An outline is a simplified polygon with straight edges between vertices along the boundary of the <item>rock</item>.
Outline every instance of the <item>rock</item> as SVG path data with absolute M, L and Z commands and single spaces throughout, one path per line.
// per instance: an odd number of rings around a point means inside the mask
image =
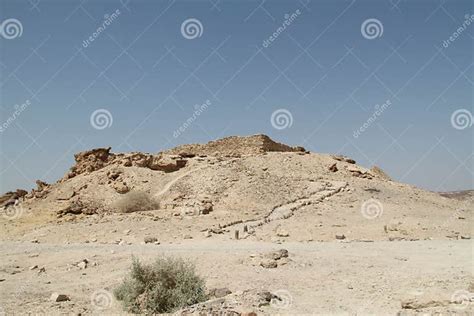
M 88 260 L 87 259 L 83 259 L 85 260 L 80 261 L 77 265 L 78 268 L 82 269 L 86 269 L 88 264 Z
M 68 200 L 75 196 L 76 192 L 72 189 L 64 189 L 66 190 L 61 190 L 61 191 L 57 193 L 57 200 Z
M 207 202 L 200 206 L 199 210 L 199 214 L 206 215 L 213 211 L 213 204 L 211 202 Z
M 402 309 L 412 309 L 417 310 L 427 308 L 435 307 L 446 306 L 450 304 L 450 302 L 446 300 L 438 301 L 433 300 L 419 301 L 415 299 L 411 299 L 403 301 L 402 300 L 401 305 Z
M 128 193 L 130 190 L 130 189 L 125 182 L 114 182 L 112 185 L 113 188 L 117 193 L 122 194 Z
M 155 243 L 159 241 L 158 240 L 156 237 L 145 237 L 144 240 L 145 244 L 151 243 Z
M 467 235 L 461 235 L 460 238 L 466 240 L 471 239 L 471 237 Z
M 329 168 L 329 171 L 333 172 L 337 172 L 338 171 L 337 164 L 338 163 L 336 163 L 332 164 Z
M 336 160 L 345 162 L 351 164 L 355 164 L 356 162 L 356 161 L 352 159 L 345 156 L 339 155 L 333 155 L 332 158 Z
M 253 312 L 244 312 L 239 315 L 243 316 L 257 316 L 257 313 Z
M 260 262 L 260 266 L 263 266 L 261 267 L 269 269 L 272 268 L 277 268 L 277 264 L 276 260 L 270 259 L 264 259 Z
M 371 173 L 377 177 L 384 180 L 388 181 L 392 181 L 392 180 L 389 175 L 385 173 L 382 169 L 377 166 L 373 166 L 370 170 L 370 174 Z
M 208 295 L 212 297 L 219 298 L 226 296 L 232 293 L 228 288 L 213 288 L 215 289 L 210 289 Z
M 277 232 L 277 236 L 280 237 L 289 237 L 289 232 L 285 230 L 280 230 Z
M 258 305 L 259 307 L 270 304 L 271 300 L 275 297 L 274 296 L 271 292 L 267 291 L 260 291 L 262 292 L 258 292 L 257 295 L 259 301 Z
M 279 249 L 281 250 L 274 251 L 266 254 L 265 257 L 269 259 L 275 260 L 279 260 L 282 258 L 287 258 L 288 256 L 288 250 L 284 249 Z
M 187 160 L 181 159 L 172 159 L 175 157 L 168 155 L 160 155 L 156 156 L 152 156 L 152 157 L 147 165 L 149 169 L 163 171 L 167 173 L 176 171 L 186 166 Z
M 51 301 L 56 302 L 70 301 L 70 299 L 67 295 L 63 294 L 53 293 L 50 298 Z
M 34 270 L 38 268 L 38 265 L 33 265 L 35 266 L 32 266 L 28 269 L 30 270 Z
M 49 185 L 45 182 L 40 180 L 36 180 L 37 189 L 35 190 L 38 192 L 40 192 L 48 188 Z
M 338 240 L 343 240 L 347 237 L 343 234 L 336 234 L 335 238 Z
M 185 239 L 190 239 L 194 238 L 190 235 L 187 234 L 182 237 Z

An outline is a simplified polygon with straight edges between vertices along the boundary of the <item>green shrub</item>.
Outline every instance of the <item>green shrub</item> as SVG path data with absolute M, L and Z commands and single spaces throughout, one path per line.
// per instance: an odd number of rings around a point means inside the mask
M 116 298 L 122 302 L 124 307 L 128 312 L 149 314 L 160 313 L 168 313 L 173 312 L 183 307 L 195 304 L 206 300 L 205 287 L 205 281 L 195 273 L 195 265 L 182 259 L 172 258 L 160 258 L 151 264 L 144 264 L 133 258 L 131 273 L 127 276 L 119 287 L 114 292 Z
M 125 194 L 120 199 L 115 202 L 115 207 L 119 212 L 124 213 L 128 213 L 142 211 L 154 210 L 159 208 L 158 202 L 153 199 L 150 195 L 144 192 L 140 191 L 132 191 Z

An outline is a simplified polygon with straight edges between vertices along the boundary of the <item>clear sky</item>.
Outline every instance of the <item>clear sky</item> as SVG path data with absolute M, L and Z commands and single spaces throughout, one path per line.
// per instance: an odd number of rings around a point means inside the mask
M 73 165 L 73 153 L 97 147 L 111 146 L 114 151 L 134 151 L 155 152 L 181 144 L 203 142 L 231 135 L 266 134 L 278 141 L 294 145 L 301 145 L 314 152 L 345 154 L 365 166 L 378 165 L 396 180 L 432 190 L 473 189 L 473 69 L 474 13 L 472 0 L 435 1 L 391 0 L 246 1 L 196 0 L 192 1 L 30 0 L 0 0 L 0 141 L 0 191 L 33 187 L 36 179 L 54 183 Z

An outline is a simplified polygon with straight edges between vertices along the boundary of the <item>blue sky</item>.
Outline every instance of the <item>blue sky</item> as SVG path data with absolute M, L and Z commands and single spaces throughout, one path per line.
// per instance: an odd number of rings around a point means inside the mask
M 467 24 L 474 12 L 471 0 L 442 1 L 364 0 L 274 1 L 118 1 L 0 0 L 0 20 L 4 32 L 0 39 L 0 122 L 3 127 L 0 134 L 0 191 L 33 187 L 36 179 L 53 182 L 60 178 L 73 163 L 73 153 L 97 147 L 111 146 L 114 151 L 136 151 L 155 152 L 186 143 L 204 142 L 225 136 L 263 133 L 280 142 L 303 146 L 314 152 L 345 154 L 365 166 L 378 165 L 396 180 L 432 190 L 473 189 L 473 60 L 474 22 Z M 199 20 L 197 36 L 181 32 L 181 25 L 189 19 Z M 210 104 L 177 136 L 173 135 L 207 99 Z M 22 28 L 5 32 L 7 19 L 16 19 Z M 91 116 L 98 110 L 107 110 L 104 121 L 91 122 Z M 368 20 L 374 34 L 360 28 Z M 86 46 L 82 43 L 95 33 L 95 39 Z M 29 105 L 19 112 L 17 107 L 28 101 Z M 273 112 L 282 119 L 277 122 L 271 120 Z M 274 34 L 270 45 L 262 44 Z

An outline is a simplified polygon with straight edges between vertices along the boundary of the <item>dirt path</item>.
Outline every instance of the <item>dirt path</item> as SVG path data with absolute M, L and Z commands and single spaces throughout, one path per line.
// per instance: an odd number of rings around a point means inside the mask
M 455 293 L 464 293 L 473 280 L 473 244 L 471 240 L 439 241 L 351 243 L 338 242 L 316 243 L 286 243 L 279 245 L 273 243 L 242 241 L 217 241 L 208 239 L 201 241 L 188 241 L 178 244 L 151 245 L 71 244 L 40 244 L 20 242 L 0 242 L 0 306 L 8 314 L 42 313 L 46 314 L 73 313 L 111 315 L 121 312 L 120 304 L 109 294 L 125 275 L 133 255 L 147 261 L 161 255 L 184 256 L 196 262 L 198 272 L 206 278 L 209 287 L 227 287 L 234 292 L 249 289 L 259 289 L 273 291 L 287 291 L 291 299 L 288 305 L 263 307 L 262 313 L 305 314 L 394 314 L 401 310 L 401 302 L 410 298 L 422 303 L 426 301 L 449 302 Z M 252 257 L 281 247 L 289 250 L 291 262 L 274 269 L 263 269 Z M 472 304 L 450 304 L 438 307 L 422 308 L 424 312 L 444 311 L 463 312 L 474 312 Z M 64 293 L 71 297 L 71 302 L 55 303 L 48 300 L 52 292 Z M 72 264 L 87 258 L 90 263 L 87 269 L 81 270 Z M 95 303 L 98 297 L 102 298 L 102 305 Z M 41 267 L 45 267 L 45 273 L 38 272 Z M 37 264 L 36 270 L 29 269 Z

